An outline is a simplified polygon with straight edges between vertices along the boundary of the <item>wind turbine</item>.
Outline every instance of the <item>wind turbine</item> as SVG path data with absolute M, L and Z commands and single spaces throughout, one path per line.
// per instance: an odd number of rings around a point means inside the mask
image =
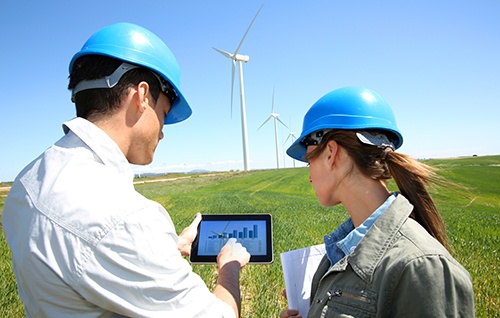
M 262 4 L 251 22 L 238 46 L 233 54 L 214 47 L 212 48 L 226 57 L 232 59 L 232 67 L 231 90 L 231 118 L 232 116 L 233 93 L 234 85 L 234 76 L 235 72 L 236 62 L 238 62 L 239 72 L 240 93 L 241 115 L 242 135 L 243 151 L 244 167 L 244 171 L 248 171 L 248 163 L 249 159 L 248 142 L 247 129 L 246 116 L 245 99 L 244 92 L 243 71 L 242 62 L 248 63 L 249 59 L 249 55 L 244 55 L 238 54 L 244 40 L 257 16 L 261 10 L 264 4 Z
M 272 118 L 274 118 L 275 139 L 276 151 L 276 157 L 277 169 L 279 169 L 279 156 L 278 135 L 278 122 L 282 124 L 284 126 L 288 128 L 279 118 L 279 114 L 274 112 L 274 89 L 273 87 L 272 106 L 272 110 L 271 114 L 257 130 L 258 130 Z
M 293 132 L 291 126 L 292 128 L 291 123 L 291 118 L 290 121 L 290 131 L 288 135 L 283 144 L 284 146 L 285 144 L 290 137 L 291 137 L 291 143 L 292 143 L 297 139 L 296 136 L 295 132 Z M 295 159 L 292 158 L 293 164 L 294 169 L 295 167 Z

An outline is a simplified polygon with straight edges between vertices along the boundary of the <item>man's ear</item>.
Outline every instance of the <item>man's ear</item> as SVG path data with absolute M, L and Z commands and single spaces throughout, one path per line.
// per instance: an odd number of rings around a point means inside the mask
M 145 111 L 147 106 L 148 106 L 149 101 L 148 93 L 149 95 L 149 85 L 146 81 L 142 81 L 132 90 L 133 96 L 133 100 L 135 104 L 137 110 L 141 113 Z

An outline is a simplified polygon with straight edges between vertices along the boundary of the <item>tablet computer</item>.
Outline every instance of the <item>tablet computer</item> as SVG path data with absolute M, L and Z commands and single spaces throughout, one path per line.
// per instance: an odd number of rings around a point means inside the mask
M 250 254 L 250 263 L 260 263 L 264 264 L 273 262 L 272 218 L 270 214 L 202 214 L 202 220 L 198 227 L 198 234 L 192 245 L 190 259 L 191 263 L 215 263 L 220 250 L 230 238 L 234 238 L 245 247 Z

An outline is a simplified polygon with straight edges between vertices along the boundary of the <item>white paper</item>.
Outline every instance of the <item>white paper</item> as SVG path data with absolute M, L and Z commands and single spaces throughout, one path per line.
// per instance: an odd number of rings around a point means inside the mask
M 302 317 L 306 317 L 309 310 L 310 303 L 311 285 L 312 279 L 316 271 L 321 260 L 326 252 L 324 244 L 321 244 L 282 253 L 280 254 L 281 258 L 288 303 L 288 308 L 293 309 L 298 309 Z

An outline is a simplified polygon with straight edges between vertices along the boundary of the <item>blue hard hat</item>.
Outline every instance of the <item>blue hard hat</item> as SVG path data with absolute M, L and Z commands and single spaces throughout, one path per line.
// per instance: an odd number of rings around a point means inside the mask
M 349 86 L 331 91 L 319 99 L 307 112 L 304 118 L 302 132 L 300 136 L 287 150 L 287 154 L 294 159 L 306 162 L 304 158 L 307 149 L 303 142 L 304 138 L 317 131 L 325 129 L 358 130 L 375 130 L 387 133 L 394 145 L 395 149 L 399 148 L 403 142 L 403 138 L 396 124 L 395 118 L 391 108 L 383 98 L 375 92 L 365 88 L 353 86 Z
M 121 22 L 105 27 L 95 33 L 86 41 L 81 50 L 74 55 L 69 65 L 69 71 L 71 72 L 75 60 L 82 56 L 89 55 L 104 55 L 151 69 L 161 76 L 173 86 L 178 96 L 171 109 L 165 117 L 165 124 L 172 124 L 185 120 L 191 115 L 192 111 L 189 105 L 180 90 L 180 69 L 174 55 L 162 40 L 152 32 L 140 26 L 130 23 Z

